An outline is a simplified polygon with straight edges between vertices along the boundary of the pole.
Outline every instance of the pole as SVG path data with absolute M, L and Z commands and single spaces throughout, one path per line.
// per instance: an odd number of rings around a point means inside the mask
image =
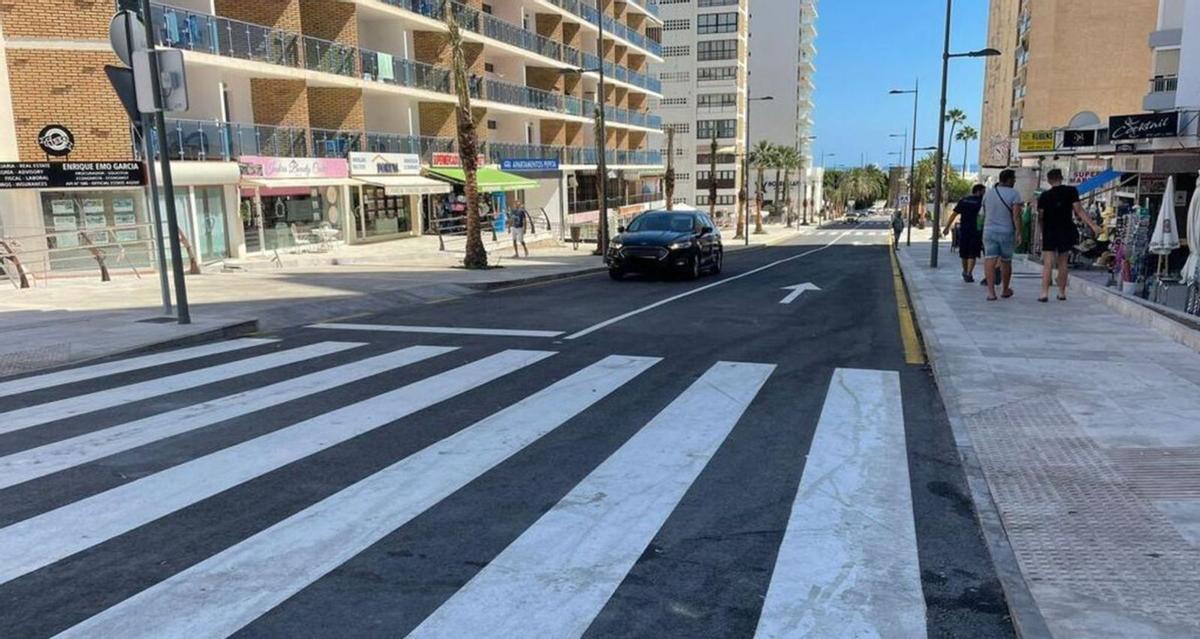
M 749 159 L 751 134 L 751 110 L 752 106 L 749 70 L 747 70 L 747 79 L 746 88 L 747 92 L 746 105 L 746 129 L 743 154 L 743 176 L 742 183 L 744 215 L 744 245 L 749 246 L 751 208 L 749 199 L 750 193 L 749 183 L 750 175 Z
M 160 159 L 169 238 L 172 255 L 172 267 L 177 309 L 177 320 L 179 324 L 191 324 L 182 259 L 182 250 L 179 239 L 179 224 L 174 198 L 174 187 L 169 158 L 165 143 L 166 126 L 162 106 L 161 78 L 157 59 L 154 54 L 155 50 L 150 0 L 142 0 L 141 5 L 143 18 L 148 32 L 147 45 L 154 98 L 156 127 L 160 134 Z
M 934 214 L 932 226 L 932 246 L 930 258 L 930 268 L 938 268 L 939 234 L 943 195 L 943 183 L 945 168 L 945 131 L 947 103 L 948 75 L 948 67 L 950 56 L 951 22 L 953 0 L 947 0 L 942 72 L 939 119 L 938 149 L 936 158 L 937 164 L 935 171 L 935 191 Z
M 598 230 L 598 244 L 597 251 L 599 255 L 603 256 L 607 254 L 608 244 L 608 184 L 606 154 L 607 135 L 606 122 L 606 87 L 604 50 L 605 34 L 603 18 L 602 0 L 596 0 L 595 4 L 597 13 L 601 18 L 597 20 L 598 32 L 597 52 L 599 60 L 598 69 L 599 80 L 598 87 L 599 120 L 598 165 L 600 191 L 599 195 L 600 215 Z
M 919 98 L 919 76 L 914 84 L 914 102 L 912 135 L 910 151 L 910 171 L 909 175 L 910 191 L 909 216 L 909 222 L 906 234 L 906 246 L 911 246 L 911 242 L 912 226 L 915 218 L 916 204 L 917 204 L 916 197 L 915 166 L 916 162 L 915 155 L 916 151 L 917 129 Z

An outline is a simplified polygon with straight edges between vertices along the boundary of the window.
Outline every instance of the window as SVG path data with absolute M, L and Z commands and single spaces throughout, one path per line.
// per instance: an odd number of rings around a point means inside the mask
M 737 158 L 735 154 L 724 153 L 726 154 L 718 153 L 716 157 L 716 162 L 718 165 L 737 164 Z M 696 163 L 702 166 L 707 166 L 711 165 L 711 155 L 708 153 L 698 153 Z
M 691 78 L 690 72 L 686 71 L 682 71 L 680 72 L 664 72 L 660 73 L 660 80 L 663 82 L 690 82 Z
M 698 60 L 703 61 L 737 59 L 739 46 L 738 40 L 734 39 L 703 41 L 697 43 L 697 48 Z
M 698 6 L 701 8 L 705 8 L 729 6 L 735 6 L 739 4 L 739 0 L 698 0 Z M 667 4 L 680 1 L 678 0 L 668 0 L 668 2 L 660 2 L 660 4 Z
M 691 26 L 691 21 L 688 19 L 670 19 L 664 21 L 664 24 L 662 28 L 663 31 L 679 31 L 690 30 Z
M 691 128 L 689 123 L 664 123 L 664 130 L 668 127 L 673 128 L 677 134 L 686 134 L 690 132 Z
M 697 106 L 704 108 L 736 107 L 737 103 L 737 93 L 725 93 L 723 94 L 703 94 L 698 96 L 697 101 Z
M 697 121 L 697 139 L 707 140 L 712 138 L 715 132 L 716 138 L 733 138 L 737 137 L 737 119 L 724 119 L 722 120 L 701 120 Z
M 697 80 L 701 82 L 708 81 L 724 81 L 737 79 L 737 67 L 708 67 L 697 69 Z
M 680 57 L 689 56 L 691 53 L 691 49 L 690 45 L 683 45 L 679 46 L 671 46 L 663 47 L 662 53 L 663 57 Z
M 738 28 L 738 15 L 735 11 L 728 13 L 722 13 L 702 14 L 697 17 L 697 33 L 701 35 L 724 33 L 735 33 Z
M 688 101 L 688 97 L 675 97 L 671 98 L 663 98 L 660 102 L 660 106 L 676 106 L 687 105 Z
M 732 194 L 718 194 L 715 201 L 715 205 L 732 205 L 736 203 L 736 196 Z M 696 197 L 698 205 L 706 206 L 711 204 L 708 194 L 698 194 Z

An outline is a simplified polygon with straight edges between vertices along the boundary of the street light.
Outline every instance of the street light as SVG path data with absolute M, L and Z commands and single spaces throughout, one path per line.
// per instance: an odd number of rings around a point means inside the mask
M 919 95 L 919 78 L 917 78 L 913 90 L 902 90 L 894 89 L 889 91 L 889 95 L 905 95 L 910 94 L 914 95 L 913 114 L 913 121 L 911 133 L 912 137 L 912 151 L 910 157 L 910 170 L 909 177 L 910 185 L 909 222 L 906 237 L 906 246 L 911 246 L 911 229 L 915 219 L 915 210 L 916 200 L 914 175 L 915 171 L 915 160 Z
M 751 137 L 751 113 L 750 102 L 763 101 L 774 101 L 774 96 L 766 96 L 758 98 L 747 97 L 745 148 L 743 158 L 743 191 L 744 195 L 743 204 L 745 208 L 744 233 L 744 245 L 749 246 L 750 225 L 749 186 L 749 161 Z M 747 80 L 747 96 L 750 92 L 750 84 Z
M 906 154 L 908 147 L 908 131 L 906 127 L 903 133 L 898 133 L 890 134 L 889 137 L 893 139 L 898 138 L 903 138 L 901 150 L 899 154 L 901 157 L 900 166 L 905 166 Z M 891 154 L 895 156 L 895 153 Z
M 943 51 L 939 121 L 939 134 L 937 148 L 935 179 L 935 195 L 932 240 L 932 248 L 930 258 L 930 268 L 938 268 L 939 233 L 942 207 L 943 185 L 945 166 L 944 155 L 945 139 L 945 123 L 947 107 L 948 72 L 950 58 L 975 58 L 1000 56 L 1001 52 L 993 48 L 989 48 L 957 54 L 950 53 L 953 0 L 946 0 L 944 44 Z
M 822 157 L 821 164 L 823 171 L 826 166 L 826 161 L 825 161 L 827 157 L 836 157 L 836 153 L 828 152 L 824 152 L 826 153 L 822 153 Z

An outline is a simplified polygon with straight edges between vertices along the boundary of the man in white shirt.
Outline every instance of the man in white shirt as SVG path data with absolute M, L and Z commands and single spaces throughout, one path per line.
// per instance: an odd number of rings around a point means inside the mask
M 997 300 L 995 274 L 998 261 L 1000 267 L 1003 289 L 1000 297 L 1007 298 L 1014 296 L 1011 288 L 1012 262 L 1015 247 L 1022 242 L 1021 224 L 1020 220 L 1023 204 L 1020 194 L 1014 187 L 1016 180 L 1015 171 L 1008 169 L 1001 172 L 998 184 L 987 191 L 983 201 L 985 220 L 983 231 L 983 242 L 985 257 L 985 275 L 989 301 Z

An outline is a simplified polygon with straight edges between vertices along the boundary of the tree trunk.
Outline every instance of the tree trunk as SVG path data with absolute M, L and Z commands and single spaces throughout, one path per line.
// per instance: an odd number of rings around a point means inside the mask
M 969 140 L 964 140 L 964 158 L 962 176 L 965 177 L 967 173 L 968 169 L 969 147 Z
M 778 215 L 780 211 L 781 199 L 780 183 L 782 171 L 780 167 L 776 167 L 775 172 L 775 182 L 773 204 L 773 213 Z
M 670 211 L 674 210 L 674 196 L 676 183 L 676 179 L 674 165 L 674 126 L 669 126 L 666 131 L 667 137 L 667 166 L 665 176 L 665 185 L 666 209 Z
M 762 211 L 764 198 L 763 193 L 765 189 L 765 180 L 764 169 L 760 166 L 757 170 L 757 190 L 756 203 L 755 234 L 764 234 L 762 223 Z
M 792 193 L 790 184 L 791 172 L 791 167 L 784 169 L 783 180 L 785 185 L 783 203 L 785 222 L 787 227 L 791 228 L 792 212 Z
M 488 269 L 488 256 L 482 240 L 479 210 L 477 175 L 478 165 L 478 136 L 472 112 L 462 37 L 452 9 L 446 10 L 446 19 L 449 30 L 455 91 L 458 99 L 456 124 L 460 158 L 464 173 L 464 189 L 466 200 L 466 244 L 463 265 L 468 269 Z
M 0 240 L 0 249 L 4 254 L 3 260 L 11 263 L 16 272 L 19 282 L 20 289 L 27 289 L 31 287 L 26 272 L 20 259 L 16 252 L 7 241 Z
M 102 282 L 107 282 L 111 281 L 110 274 L 105 261 L 105 255 L 103 251 L 96 247 L 86 233 L 81 231 L 77 233 L 81 240 L 97 263 L 99 268 Z
M 709 172 L 710 178 L 708 191 L 709 199 L 710 220 L 716 221 L 717 192 L 716 179 L 717 155 L 718 148 L 716 136 L 714 131 L 710 146 L 710 159 Z
M 189 274 L 198 275 L 202 273 L 202 272 L 193 248 L 184 232 L 181 228 L 178 233 L 181 246 L 186 250 L 188 256 L 189 266 Z

